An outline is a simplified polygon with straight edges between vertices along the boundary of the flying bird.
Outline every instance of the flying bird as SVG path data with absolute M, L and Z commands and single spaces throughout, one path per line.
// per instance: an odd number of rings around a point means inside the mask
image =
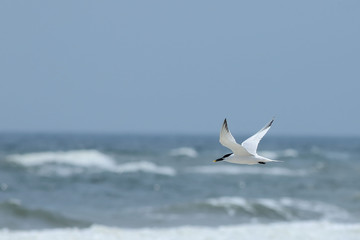
M 224 146 L 232 150 L 232 153 L 227 154 L 222 157 L 218 159 L 214 160 L 214 162 L 223 161 L 239 164 L 246 164 L 250 165 L 257 164 L 264 164 L 267 162 L 280 162 L 277 160 L 273 160 L 257 155 L 257 148 L 260 141 L 270 128 L 274 120 L 275 119 L 271 120 L 268 124 L 255 134 L 244 141 L 240 144 L 238 144 L 232 135 L 228 128 L 227 120 L 225 119 L 223 123 L 222 128 L 220 132 L 220 137 L 219 142 Z

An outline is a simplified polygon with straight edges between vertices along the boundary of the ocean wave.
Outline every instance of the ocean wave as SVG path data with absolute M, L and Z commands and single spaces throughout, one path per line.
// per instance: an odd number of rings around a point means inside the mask
M 64 164 L 77 166 L 82 167 L 88 167 L 109 168 L 113 167 L 115 163 L 111 157 L 96 150 L 74 150 L 70 151 L 43 152 L 25 153 L 27 154 L 15 154 L 7 156 L 8 160 L 27 167 L 36 166 L 45 164 L 50 163 Z
M 198 154 L 196 150 L 192 148 L 188 147 L 183 147 L 179 148 L 173 149 L 170 151 L 170 155 L 176 157 L 183 157 L 181 156 L 187 157 L 194 158 L 198 156 Z
M 176 171 L 174 168 L 167 166 L 159 166 L 151 162 L 145 161 L 141 161 L 139 162 L 131 162 L 117 165 L 112 171 L 120 173 L 141 172 L 145 172 L 157 174 L 167 175 L 172 176 L 176 175 Z
M 334 160 L 349 160 L 351 159 L 351 155 L 349 151 L 339 150 L 338 151 L 334 150 L 323 149 L 315 146 L 314 145 L 311 149 L 311 153 L 322 157 L 327 159 Z
M 71 175 L 84 173 L 86 171 L 105 171 L 119 173 L 127 173 L 142 172 L 172 176 L 176 175 L 176 171 L 172 167 L 164 166 L 159 166 L 154 163 L 147 161 L 130 162 L 121 164 L 117 163 L 113 158 L 96 150 L 72 150 L 74 151 L 43 152 L 20 154 L 15 154 L 7 156 L 7 160 L 26 167 L 31 168 L 36 167 L 36 172 L 42 175 L 51 176 L 56 175 L 65 177 Z
M 233 166 L 197 166 L 190 168 L 185 169 L 188 173 L 211 174 L 223 174 L 227 175 L 248 174 L 258 174 L 265 175 L 286 176 L 304 176 L 309 174 L 310 172 L 306 170 L 299 169 L 293 170 L 285 168 L 275 167 L 260 167 L 250 166 L 252 167 L 244 166 L 237 166 L 231 165 Z
M 298 157 L 299 154 L 297 150 L 293 149 L 284 149 L 286 150 L 274 151 L 259 151 L 259 155 L 272 159 L 277 160 L 277 159 L 288 158 L 294 158 Z
M 311 216 L 326 220 L 330 220 L 347 219 L 349 216 L 348 212 L 336 206 L 317 201 L 309 201 L 298 199 L 289 198 L 271 199 L 264 198 L 256 199 L 246 199 L 239 197 L 222 197 L 218 198 L 212 198 L 200 203 L 214 207 L 223 209 L 230 215 L 235 215 L 237 211 L 243 211 L 257 217 L 266 216 L 269 214 L 276 214 L 287 220 L 301 219 L 311 215 Z
M 0 214 L 3 219 L 7 219 L 6 223 L 2 223 L 2 225 L 13 222 L 13 225 L 16 221 L 16 225 L 11 227 L 21 228 L 26 227 L 28 222 L 31 222 L 33 226 L 44 227 L 86 227 L 90 226 L 90 223 L 85 221 L 69 218 L 57 213 L 41 209 L 32 209 L 22 205 L 20 200 L 16 199 L 13 199 L 0 203 Z
M 134 240 L 141 240 L 154 239 L 161 240 L 165 239 L 180 240 L 186 239 L 193 240 L 217 240 L 240 239 L 244 240 L 265 239 L 269 239 L 286 240 L 291 239 L 295 240 L 310 239 L 320 239 L 333 240 L 338 239 L 359 240 L 360 224 L 347 224 L 318 221 L 309 221 L 305 222 L 278 223 L 268 224 L 249 224 L 229 226 L 211 227 L 186 226 L 167 228 L 154 228 L 128 229 L 95 225 L 85 229 L 71 228 L 65 229 L 20 231 L 0 230 L 0 239 L 5 240 L 30 240 L 35 239 L 40 240 L 57 239 L 80 240 L 86 239 L 91 240 L 106 239 L 113 240 L 117 239 Z
M 65 165 L 52 165 L 46 164 L 48 165 L 43 165 L 37 168 L 32 170 L 32 172 L 34 172 L 39 175 L 43 176 L 47 176 L 49 177 L 54 176 L 67 177 L 69 176 L 81 174 L 86 172 L 90 170 L 80 167 Z

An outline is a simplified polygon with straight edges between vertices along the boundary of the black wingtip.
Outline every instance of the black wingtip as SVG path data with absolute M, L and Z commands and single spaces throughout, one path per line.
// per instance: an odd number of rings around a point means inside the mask
M 274 120 L 273 118 L 269 124 L 269 127 L 273 124 Z
M 217 162 L 225 160 L 222 158 L 220 158 L 215 160 L 212 162 Z
M 223 125 L 227 131 L 229 131 L 227 123 L 227 119 L 225 117 L 223 124 Z
M 274 119 L 273 119 L 263 128 L 265 129 L 271 127 L 274 121 Z
M 222 161 L 226 158 L 232 155 L 234 153 L 228 153 L 230 154 L 226 154 L 222 157 L 218 159 L 214 160 L 214 162 Z

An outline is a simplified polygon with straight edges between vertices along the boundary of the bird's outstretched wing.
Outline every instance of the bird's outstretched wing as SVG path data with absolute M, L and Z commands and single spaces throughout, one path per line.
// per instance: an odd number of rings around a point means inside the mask
M 251 155 L 249 153 L 242 145 L 238 144 L 232 135 L 228 128 L 227 122 L 226 118 L 223 123 L 222 128 L 220 132 L 220 137 L 219 142 L 224 146 L 230 149 L 235 154 L 241 156 L 247 156 Z
M 260 141 L 270 128 L 274 120 L 273 118 L 268 124 L 255 134 L 247 139 L 241 144 L 249 153 L 253 155 L 257 155 L 257 148 Z

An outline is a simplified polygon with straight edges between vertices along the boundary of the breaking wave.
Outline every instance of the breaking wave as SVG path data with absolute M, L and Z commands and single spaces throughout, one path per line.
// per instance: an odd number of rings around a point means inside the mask
M 348 212 L 336 206 L 322 202 L 314 201 L 308 201 L 290 198 L 270 199 L 265 198 L 255 199 L 246 199 L 239 197 L 222 197 L 218 198 L 212 198 L 200 203 L 213 207 L 223 209 L 227 212 L 228 215 L 235 215 L 237 211 L 241 212 L 242 211 L 254 216 L 260 216 L 264 215 L 275 214 L 284 219 L 288 220 L 301 219 L 306 218 L 306 216 L 310 216 L 326 220 L 335 220 L 348 218 L 349 216 Z
M 111 157 L 96 150 L 74 150 L 72 151 L 68 151 L 46 152 L 38 152 L 22 154 L 16 154 L 10 155 L 6 158 L 11 161 L 27 167 L 36 166 L 45 164 L 50 163 L 64 164 L 82 167 L 87 167 L 110 168 L 114 166 L 115 162 Z
M 170 151 L 170 155 L 176 157 L 183 157 L 181 156 L 187 157 L 194 158 L 198 156 L 198 154 L 196 150 L 192 148 L 188 147 L 183 147 L 179 148 L 173 149 Z
M 67 176 L 75 174 L 79 174 L 89 170 L 94 171 L 106 171 L 118 173 L 126 173 L 141 172 L 165 175 L 173 176 L 176 175 L 176 171 L 172 167 L 164 166 L 159 166 L 154 163 L 147 161 L 130 162 L 121 164 L 117 163 L 113 158 L 96 150 L 75 150 L 71 151 L 43 152 L 20 154 L 15 154 L 7 156 L 7 160 L 31 169 L 37 167 L 37 172 L 42 175 L 52 175 Z
M 245 166 L 236 166 L 230 165 L 232 166 L 198 166 L 186 169 L 188 170 L 186 171 L 191 173 L 208 174 L 224 174 L 228 175 L 245 174 L 255 174 L 283 176 L 302 176 L 306 175 L 310 173 L 309 171 L 300 169 L 294 170 L 289 169 L 285 168 L 275 167 L 257 167 L 253 166 L 249 167 Z
M 128 229 L 95 225 L 85 229 L 72 228 L 68 229 L 37 230 L 27 231 L 11 231 L 4 229 L 0 231 L 0 238 L 6 240 L 14 240 L 35 239 L 39 240 L 58 239 L 80 240 L 115 239 L 137 240 L 152 239 L 163 240 L 168 239 L 177 240 L 190 239 L 188 240 L 202 239 L 215 239 L 219 240 L 232 239 L 250 240 L 257 239 L 269 239 L 286 240 L 291 239 L 295 240 L 310 239 L 318 239 L 335 240 L 340 239 L 355 240 L 359 240 L 360 224 L 344 224 L 319 221 L 308 221 L 306 222 L 278 223 L 268 224 L 248 224 L 231 226 L 209 227 L 185 226 L 169 228 L 152 228 Z
M 117 165 L 115 169 L 112 170 L 115 172 L 121 173 L 140 172 L 145 172 L 157 174 L 167 175 L 172 176 L 176 175 L 176 172 L 174 168 L 167 166 L 158 166 L 155 164 L 151 162 L 145 161 L 142 161 L 138 162 L 134 162 L 126 163 L 119 165 Z

